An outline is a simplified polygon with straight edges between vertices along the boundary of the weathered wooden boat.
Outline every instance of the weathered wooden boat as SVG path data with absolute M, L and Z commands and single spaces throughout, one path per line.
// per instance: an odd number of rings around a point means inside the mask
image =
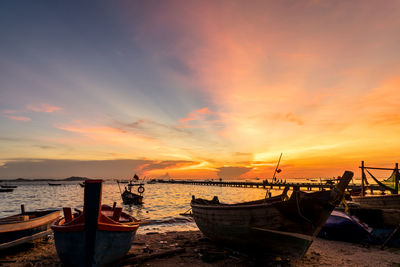
M 395 209 L 400 209 L 400 196 L 398 193 L 399 176 L 400 176 L 397 162 L 394 169 L 387 168 L 365 167 L 364 165 L 364 161 L 361 162 L 362 180 L 362 184 L 361 191 L 359 196 L 351 196 L 351 200 L 358 204 L 362 207 L 367 208 Z M 365 171 L 368 172 L 372 179 L 385 190 L 391 191 L 391 195 L 365 195 L 365 188 L 368 183 L 366 176 Z M 383 181 L 379 181 L 372 173 L 368 171 L 368 169 L 389 170 L 393 171 L 390 177 Z
M 392 195 L 380 195 L 358 196 L 351 196 L 351 200 L 357 203 L 362 207 L 369 208 L 374 208 L 395 209 L 400 209 L 400 195 L 396 194 Z
M 37 211 L 25 212 L 24 206 L 22 204 L 21 209 L 21 213 L 19 214 L 0 219 L 0 250 L 12 247 L 38 239 L 47 235 L 51 234 L 50 224 L 59 218 L 60 214 L 60 210 L 51 210 Z
M 352 172 L 346 171 L 338 184 L 331 190 L 306 193 L 295 188 L 289 198 L 287 198 L 287 186 L 281 195 L 274 197 L 253 201 L 235 204 L 221 204 L 216 196 L 210 201 L 193 197 L 191 205 L 196 224 L 206 237 L 217 242 L 257 256 L 279 256 L 285 258 L 299 258 L 304 255 L 334 208 L 343 198 L 344 191 L 353 176 Z
M 61 184 L 59 183 L 48 183 L 49 186 L 61 186 Z
M 139 223 L 131 216 L 122 212 L 122 208 L 118 207 L 110 207 L 105 205 L 101 205 L 102 180 L 89 180 L 85 182 L 84 203 L 84 210 L 79 214 L 72 214 L 71 208 L 64 208 L 64 217 L 57 221 L 52 225 L 57 253 L 64 264 L 70 266 L 102 266 L 110 264 L 118 260 L 128 252 L 139 225 Z
M 14 185 L 13 185 L 1 185 L 1 188 L 5 188 L 14 189 L 18 187 Z
M 0 188 L 0 192 L 13 192 L 14 189 L 10 188 Z

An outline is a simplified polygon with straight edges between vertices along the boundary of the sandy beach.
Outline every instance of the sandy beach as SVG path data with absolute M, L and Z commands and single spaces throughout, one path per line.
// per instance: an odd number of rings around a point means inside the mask
M 127 256 L 120 262 L 112 266 L 237 266 L 354 266 L 400 266 L 400 248 L 387 248 L 383 251 L 377 246 L 366 247 L 356 244 L 321 239 L 317 238 L 301 260 L 287 260 L 278 258 L 265 260 L 256 260 L 249 258 L 245 255 L 216 246 L 198 231 L 189 231 L 185 232 L 151 233 L 137 235 Z M 3 251 L 0 255 L 0 266 L 62 266 L 55 249 L 54 241 L 51 237 L 47 240 L 41 240 L 17 250 Z

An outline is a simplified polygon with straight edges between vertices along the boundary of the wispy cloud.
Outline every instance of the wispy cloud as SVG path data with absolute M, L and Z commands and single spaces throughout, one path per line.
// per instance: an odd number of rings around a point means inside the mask
M 41 103 L 39 104 L 30 104 L 26 106 L 27 110 L 33 111 L 36 112 L 52 113 L 58 111 L 62 110 L 62 108 L 57 106 L 52 105 L 47 103 Z
M 4 116 L 12 120 L 17 121 L 27 122 L 32 121 L 32 119 L 28 117 L 24 116 L 18 116 L 6 115 Z

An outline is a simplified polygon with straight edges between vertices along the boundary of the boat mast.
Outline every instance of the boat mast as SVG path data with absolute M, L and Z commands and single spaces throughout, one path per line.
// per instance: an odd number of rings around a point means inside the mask
M 274 179 L 279 166 L 282 155 L 282 154 L 281 152 L 279 159 L 275 170 L 274 173 L 272 180 L 273 182 Z

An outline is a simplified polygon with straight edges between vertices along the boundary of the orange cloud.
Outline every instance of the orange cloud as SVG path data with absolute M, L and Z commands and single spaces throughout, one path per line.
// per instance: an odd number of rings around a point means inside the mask
M 32 119 L 28 117 L 22 116 L 18 116 L 4 115 L 8 118 L 12 120 L 18 121 L 29 122 L 27 121 L 32 121 Z
M 182 124 L 179 126 L 182 128 L 201 128 L 205 127 L 205 125 L 199 122 L 202 122 L 208 124 L 212 123 L 211 124 L 220 122 L 219 117 L 219 115 L 215 112 L 211 111 L 208 107 L 205 107 L 191 112 L 184 118 L 183 118 L 178 121 Z M 190 124 L 188 123 L 193 122 Z
M 27 109 L 32 111 L 39 112 L 51 113 L 62 110 L 62 108 L 60 107 L 54 106 L 46 103 L 42 103 L 38 105 L 29 105 L 26 107 Z

